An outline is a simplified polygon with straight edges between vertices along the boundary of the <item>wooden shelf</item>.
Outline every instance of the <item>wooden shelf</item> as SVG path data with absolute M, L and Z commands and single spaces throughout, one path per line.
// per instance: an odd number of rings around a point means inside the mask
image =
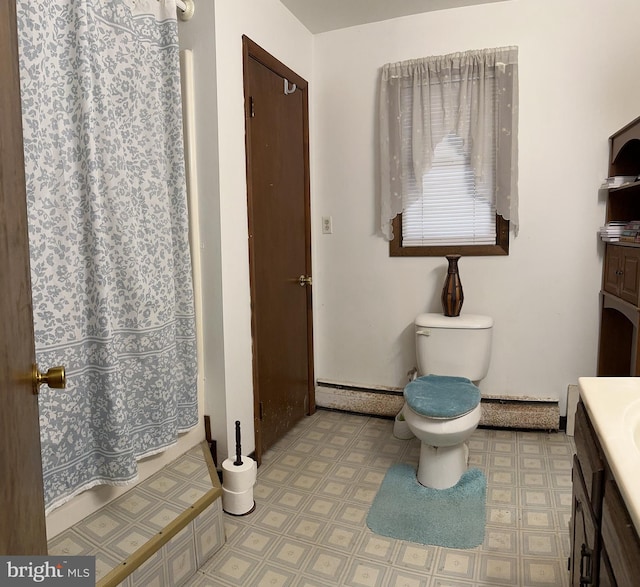
M 613 194 L 622 192 L 629 191 L 629 190 L 634 191 L 638 188 L 640 188 L 640 181 L 636 181 L 632 183 L 628 183 L 618 187 L 608 188 L 609 194 Z
M 605 242 L 605 254 L 602 283 L 600 317 L 600 334 L 597 372 L 599 376 L 640 376 L 640 250 L 640 242 Z M 638 177 L 640 173 L 640 117 L 610 136 L 609 142 L 609 177 L 622 176 Z M 640 220 L 640 180 L 622 186 L 608 189 L 605 222 Z
M 605 241 L 605 244 L 615 246 L 619 246 L 635 248 L 640 248 L 640 242 L 636 243 L 627 242 L 621 241 L 617 241 L 611 242 Z
M 627 221 L 640 220 L 640 181 L 635 183 L 615 188 L 609 188 L 608 193 L 606 211 L 606 223 L 615 220 L 622 220 Z

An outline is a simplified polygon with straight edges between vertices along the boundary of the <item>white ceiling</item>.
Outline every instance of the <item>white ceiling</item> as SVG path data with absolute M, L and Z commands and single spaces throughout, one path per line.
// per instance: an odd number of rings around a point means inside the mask
M 318 33 L 415 14 L 444 9 L 503 1 L 506 0 L 280 0 L 311 33 Z

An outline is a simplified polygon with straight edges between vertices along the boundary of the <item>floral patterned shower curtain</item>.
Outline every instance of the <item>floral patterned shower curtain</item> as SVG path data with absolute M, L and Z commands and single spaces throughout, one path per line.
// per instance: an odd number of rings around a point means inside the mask
M 21 82 L 36 353 L 40 366 L 67 365 L 67 389 L 61 390 L 40 389 L 40 421 L 46 506 L 49 511 L 94 484 L 127 484 L 137 476 L 137 460 L 175 444 L 179 433 L 197 425 L 196 346 L 182 134 L 178 43 L 175 0 L 18 0 Z

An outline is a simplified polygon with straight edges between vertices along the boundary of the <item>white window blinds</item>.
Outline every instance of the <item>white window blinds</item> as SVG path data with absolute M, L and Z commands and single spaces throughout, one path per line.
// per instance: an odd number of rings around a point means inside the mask
M 470 164 L 469 150 L 465 153 L 464 145 L 471 141 L 470 111 L 459 113 L 462 120 L 457 129 L 462 137 L 445 129 L 438 116 L 432 116 L 431 134 L 438 142 L 434 150 L 430 170 L 424 175 L 420 186 L 413 172 L 411 141 L 411 116 L 403 116 L 403 171 L 407 178 L 407 202 L 402 214 L 402 246 L 491 245 L 496 243 L 495 168 L 495 145 L 491 145 L 486 151 L 481 180 L 476 178 Z M 432 88 L 430 94 L 430 108 L 440 112 L 443 108 L 442 94 Z M 495 101 L 489 101 L 485 106 L 485 114 L 489 120 L 495 121 Z M 483 82 L 489 86 L 485 94 L 495 97 L 495 79 L 491 76 Z M 411 94 L 407 91 L 403 97 L 403 111 L 411 112 Z
M 436 148 L 431 170 L 424 176 L 422 195 L 415 189 L 415 198 L 410 195 L 411 202 L 402 214 L 402 246 L 473 245 L 496 244 L 496 222 L 495 201 L 492 190 L 493 182 L 487 182 L 476 186 L 473 172 L 460 148 L 461 139 L 453 135 L 447 135 Z

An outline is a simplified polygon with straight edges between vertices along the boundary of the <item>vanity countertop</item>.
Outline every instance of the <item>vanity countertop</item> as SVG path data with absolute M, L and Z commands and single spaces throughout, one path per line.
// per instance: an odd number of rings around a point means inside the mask
M 640 533 L 640 378 L 630 377 L 580 377 L 579 382 L 580 394 L 592 422 L 637 532 Z

